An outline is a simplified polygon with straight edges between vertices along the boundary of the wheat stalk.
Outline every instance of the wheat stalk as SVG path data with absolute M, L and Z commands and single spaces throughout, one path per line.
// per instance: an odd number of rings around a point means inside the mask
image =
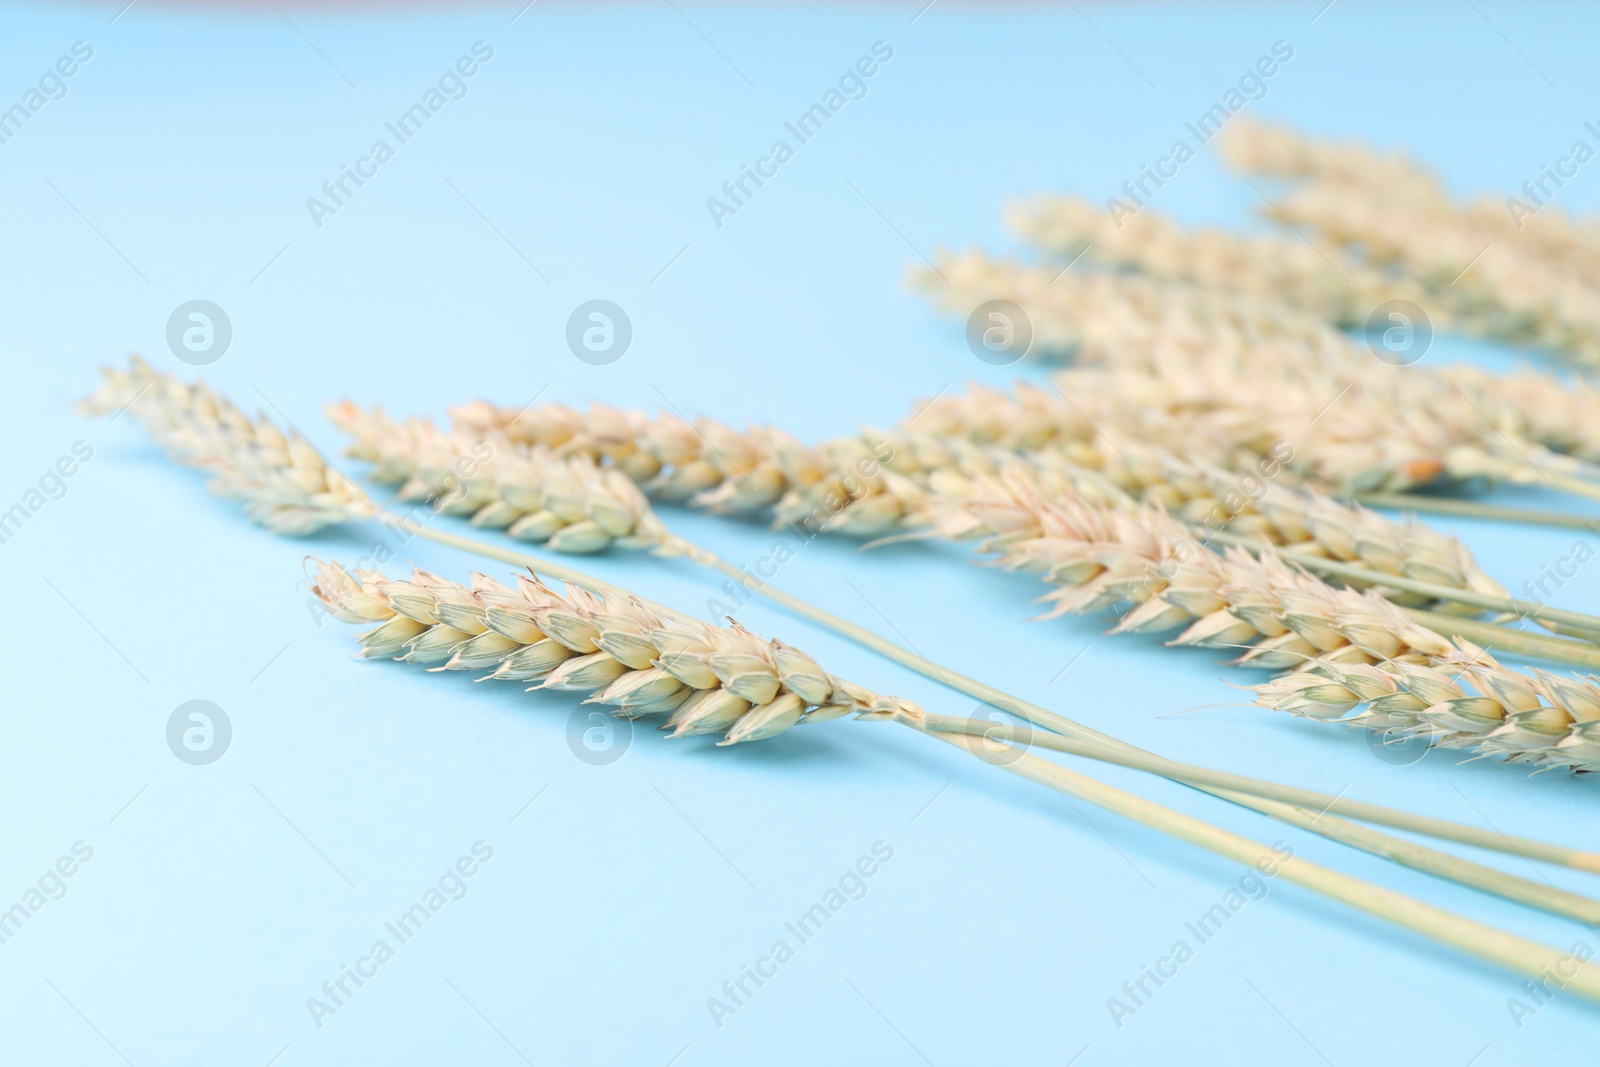
M 1600 678 L 1559 676 L 1540 671 L 1530 675 L 1506 669 L 1484 651 L 1466 645 L 1428 665 L 1399 664 L 1353 665 L 1319 662 L 1301 674 L 1280 678 L 1256 688 L 1258 704 L 1309 718 L 1364 727 L 1393 738 L 1420 737 L 1437 746 L 1472 749 L 1480 755 L 1532 763 L 1542 769 L 1600 770 Z M 1363 705 L 1367 710 L 1350 717 L 1348 712 Z
M 1154 508 L 1098 507 L 1080 499 L 1063 504 L 1069 486 L 1042 482 L 1038 468 L 1012 458 L 993 476 L 934 472 L 925 488 L 892 472 L 883 472 L 880 499 L 894 501 L 894 523 L 956 541 L 982 539 L 1003 566 L 1039 571 L 1056 588 L 1046 598 L 1059 614 L 1132 604 L 1115 631 L 1162 631 L 1184 626 L 1174 645 L 1250 646 L 1238 662 L 1274 670 L 1293 669 L 1326 658 L 1340 662 L 1431 661 L 1454 651 L 1450 643 L 1376 595 L 1337 590 L 1278 561 L 1269 551 L 1259 560 L 1237 550 L 1220 556 L 1205 550 L 1184 527 Z M 394 476 L 414 484 L 419 470 L 397 457 L 395 424 L 345 404 L 336 413 L 339 422 L 357 432 L 356 454 L 377 459 Z M 1446 625 L 1460 636 L 1494 640 L 1499 647 L 1538 654 L 1578 652 L 1576 645 L 1554 650 L 1527 636 L 1452 620 Z M 608 412 L 603 439 L 625 461 L 636 454 L 624 431 L 631 426 L 636 444 L 649 424 L 637 413 Z M 559 409 L 561 435 L 546 433 L 542 439 L 559 448 L 599 439 L 566 409 Z M 719 558 L 666 535 L 658 547 L 749 581 Z M 489 407 L 474 408 L 478 425 L 504 435 L 507 421 Z M 747 470 L 768 461 L 747 444 L 739 453 Z M 486 482 L 495 477 L 492 457 L 478 474 Z M 573 454 L 587 458 L 591 453 L 586 443 Z M 645 463 L 654 476 L 667 468 Z M 735 444 L 730 430 L 723 443 Z
M 1018 514 L 1059 500 L 1134 516 L 1133 526 L 1155 512 L 1134 506 L 1109 485 L 1059 459 L 1025 462 L 1007 454 L 983 455 L 935 441 L 933 448 L 946 463 L 961 455 L 988 474 L 1006 465 L 1006 478 L 1018 491 L 1001 503 L 991 500 L 985 506 L 995 516 L 997 507 L 1010 509 L 1003 526 L 983 533 L 939 522 L 952 505 L 960 509 L 972 501 L 960 478 L 939 470 L 916 481 L 883 469 L 845 489 L 853 474 L 819 453 L 808 454 L 804 466 L 810 485 L 785 492 L 777 507 L 778 520 L 797 523 L 814 533 L 826 528 L 864 535 L 921 531 L 958 540 L 1001 533 L 1015 541 L 1024 534 Z M 1353 567 L 1323 557 L 1329 546 L 1318 544 L 1319 554 L 1295 553 L 1290 557 L 1310 567 L 1381 587 L 1399 599 L 1422 600 L 1439 596 L 1473 605 L 1527 613 L 1553 629 L 1589 638 L 1600 632 L 1600 619 L 1511 600 L 1488 577 L 1477 572 L 1456 542 L 1419 535 L 1411 545 L 1392 539 L 1387 557 L 1375 540 L 1346 539 L 1363 548 L 1384 571 Z M 332 408 L 333 419 L 355 436 L 352 454 L 377 461 L 384 475 L 419 492 L 440 493 L 447 486 L 427 478 L 428 465 L 407 461 L 406 442 L 440 432 L 418 419 L 398 426 L 380 412 L 368 413 L 348 403 Z M 1581 665 L 1598 662 L 1587 646 L 1538 638 L 1496 626 L 1417 613 L 1415 619 L 1452 634 L 1494 644 L 1509 651 Z M 625 463 L 637 459 L 622 428 L 633 426 L 636 442 L 648 438 L 649 421 L 643 414 L 605 411 L 604 447 Z M 738 453 L 749 470 L 774 472 L 784 477 L 761 477 L 763 501 L 781 492 L 798 445 L 788 446 L 789 460 L 763 456 L 756 441 L 745 438 Z M 596 454 L 597 434 L 585 433 L 571 409 L 554 409 L 563 432 L 541 436 L 580 459 Z M 749 575 L 663 530 L 654 548 L 660 553 L 685 556 L 748 583 Z M 503 446 L 510 414 L 479 404 L 471 418 Z M 492 448 L 475 475 L 486 499 L 492 497 L 499 453 Z M 723 460 L 736 473 L 692 500 L 719 505 L 742 474 L 734 462 Z M 1340 505 L 1310 501 L 1324 515 L 1337 515 Z M 506 517 L 504 493 L 492 505 L 495 516 Z M 835 456 L 847 446 L 865 448 L 855 441 L 831 445 Z M 1263 658 L 1262 666 L 1286 666 L 1281 657 Z M 1043 521 L 1036 512 L 1029 521 L 1035 534 Z M 1362 523 L 1371 530 L 1385 529 L 1380 519 Z M 733 431 L 724 430 L 724 443 L 734 444 Z M 1167 563 L 1151 560 L 1152 575 Z M 1253 552 L 1265 548 L 1245 537 Z M 739 494 L 748 509 L 752 494 Z M 1427 579 L 1461 583 L 1455 587 Z M 1416 549 L 1404 556 L 1397 549 Z
M 1549 973 L 1528 971 L 1529 964 L 1542 959 L 1541 967 L 1561 966 L 1563 974 L 1575 965 L 1573 958 L 1497 930 L 1472 924 L 1463 926 L 1459 917 L 1385 889 L 1368 886 L 1352 878 L 1296 859 L 1277 868 L 1280 876 L 1373 914 L 1427 934 L 1456 947 L 1542 979 Z M 1181 814 L 1163 809 L 1137 797 L 1107 795 L 1107 786 L 1025 753 L 1002 765 L 1007 771 L 1081 798 L 1246 863 L 1271 863 L 1271 854 L 1259 844 L 1215 829 Z M 1576 987 L 1592 998 L 1600 999 L 1600 967 L 1587 962 L 1577 965 L 1578 975 L 1586 980 Z
M 537 688 L 590 693 L 586 703 L 610 704 L 628 719 L 664 714 L 674 735 L 727 732 L 720 745 L 767 739 L 798 725 L 855 714 L 860 719 L 892 720 L 928 734 L 927 714 L 910 702 L 877 694 L 827 674 L 814 660 L 781 643 L 764 641 L 739 627 L 724 629 L 660 614 L 625 593 L 597 597 L 573 588 L 562 594 L 533 579 L 519 578 L 516 590 L 479 574 L 466 587 L 417 570 L 410 581 L 391 581 L 376 572 L 351 573 L 336 564 L 320 563 L 313 590 L 336 618 L 378 625 L 361 636 L 363 656 L 390 656 L 443 669 L 489 670 L 486 678 L 538 682 Z M 1326 868 L 1296 860 L 1281 869 L 1288 880 L 1474 955 L 1534 975 L 1560 957 L 1555 951 Z M 1253 862 L 1276 856 L 1267 847 L 1020 752 L 1001 766 L 1220 854 Z M 1571 985 L 1600 1000 L 1600 981 L 1581 971 Z M 1593 914 L 1596 902 L 1575 898 L 1582 913 Z M 961 745 L 946 733 L 931 735 Z

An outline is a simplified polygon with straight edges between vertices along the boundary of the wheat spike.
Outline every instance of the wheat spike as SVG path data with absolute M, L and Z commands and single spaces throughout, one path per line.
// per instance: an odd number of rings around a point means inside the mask
M 177 462 L 204 470 L 213 476 L 208 488 L 221 497 L 243 501 L 247 517 L 277 534 L 308 534 L 327 525 L 372 518 L 379 512 L 360 488 L 335 469 L 295 431 L 285 433 L 263 416 L 253 419 L 200 383 L 188 384 L 159 373 L 135 356 L 127 370 L 104 368 L 101 387 L 78 406 L 84 414 L 101 415 L 127 410 Z
M 1531 675 L 1504 668 L 1487 652 L 1463 641 L 1457 649 L 1429 664 L 1344 664 L 1321 661 L 1307 670 L 1255 687 L 1258 704 L 1313 719 L 1364 727 L 1388 737 L 1422 737 L 1435 746 L 1470 749 L 1482 756 L 1535 764 L 1541 768 L 1591 772 L 1600 769 L 1600 678 L 1554 675 L 1540 670 Z M 1364 705 L 1365 710 L 1351 717 L 1348 712 Z
M 1044 469 L 1013 458 L 999 464 L 996 474 L 961 475 L 949 470 L 932 472 L 924 485 L 888 470 L 882 473 L 883 492 L 870 499 L 893 505 L 873 509 L 877 516 L 893 515 L 892 528 L 918 530 L 954 540 L 983 539 L 982 549 L 995 552 L 1001 565 L 1038 571 L 1057 588 L 1045 598 L 1055 606 L 1052 614 L 1093 611 L 1116 604 L 1134 604 L 1117 630 L 1158 632 L 1184 625 L 1174 644 L 1231 646 L 1253 644 L 1239 662 L 1272 669 L 1297 668 L 1309 659 L 1331 654 L 1360 661 L 1410 657 L 1420 659 L 1450 651 L 1448 642 L 1413 623 L 1382 597 L 1338 590 L 1267 555 L 1259 561 L 1244 552 L 1212 553 L 1195 539 L 1190 529 L 1150 506 L 1098 506 L 1083 499 L 1065 478 L 1049 482 Z M 486 462 L 481 476 L 492 479 L 493 460 Z M 363 450 L 379 436 L 358 436 Z M 356 414 L 347 408 L 341 415 L 348 426 Z M 386 452 L 383 461 L 400 468 Z
M 596 595 L 570 586 L 562 593 L 533 578 L 518 576 L 515 589 L 478 573 L 467 587 L 417 569 L 408 580 L 392 580 L 375 571 L 350 572 L 336 564 L 319 562 L 312 591 L 340 621 L 377 625 L 360 636 L 362 656 L 392 658 L 438 670 L 487 671 L 482 678 L 537 683 L 530 687 L 587 693 L 586 703 L 613 705 L 619 718 L 665 715 L 672 736 L 720 732 L 723 745 L 766 739 L 796 726 L 852 715 L 865 719 L 894 719 L 920 728 L 925 714 L 913 703 L 881 695 L 826 673 L 810 656 L 781 642 L 764 640 L 735 623 L 724 629 L 680 616 L 662 614 L 635 598 L 617 594 Z

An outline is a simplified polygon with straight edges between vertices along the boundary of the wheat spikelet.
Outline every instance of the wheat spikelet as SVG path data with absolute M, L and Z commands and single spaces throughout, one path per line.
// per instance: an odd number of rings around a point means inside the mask
M 292 431 L 285 433 L 263 416 L 253 419 L 201 383 L 187 384 L 157 371 L 135 356 L 126 371 L 105 367 L 101 387 L 78 406 L 85 414 L 100 415 L 128 410 L 175 461 L 204 470 L 213 476 L 208 488 L 221 497 L 243 501 L 248 518 L 279 534 L 307 534 L 328 525 L 372 518 L 379 512 L 362 490 L 330 465 L 308 442 Z
M 1470 749 L 1481 755 L 1534 764 L 1542 768 L 1587 772 L 1600 770 L 1600 678 L 1555 675 L 1542 671 L 1526 674 L 1504 668 L 1486 652 L 1463 641 L 1457 650 L 1429 665 L 1399 664 L 1361 665 L 1320 662 L 1307 670 L 1256 687 L 1257 701 L 1264 706 L 1310 718 L 1368 728 L 1390 738 L 1420 737 L 1437 746 Z M 1363 705 L 1366 710 L 1346 718 L 1348 712 Z
M 518 576 L 515 589 L 478 573 L 467 587 L 417 569 L 408 580 L 392 580 L 375 571 L 349 572 L 335 563 L 319 563 L 312 591 L 342 621 L 376 625 L 360 636 L 362 656 L 393 658 L 434 669 L 485 671 L 484 679 L 537 683 L 529 687 L 589 694 L 585 702 L 614 706 L 619 718 L 665 715 L 672 736 L 721 732 L 723 745 L 766 739 L 796 726 L 854 714 L 863 719 L 893 719 L 920 727 L 925 714 L 915 704 L 881 695 L 826 673 L 810 656 L 781 642 L 765 640 L 734 623 L 724 629 L 676 615 L 663 615 L 634 598 L 618 594 L 598 596 L 570 586 L 561 593 L 534 578 Z

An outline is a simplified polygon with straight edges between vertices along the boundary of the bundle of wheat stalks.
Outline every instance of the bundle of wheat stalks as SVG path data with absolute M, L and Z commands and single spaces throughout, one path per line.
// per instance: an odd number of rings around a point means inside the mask
M 549 405 L 514 412 L 479 403 L 456 410 L 456 426 L 444 431 L 422 419 L 400 424 L 347 403 L 330 406 L 331 418 L 354 436 L 351 454 L 374 463 L 374 479 L 400 484 L 401 499 L 439 501 L 442 509 L 560 551 L 592 552 L 613 545 L 682 556 L 749 583 L 750 576 L 670 532 L 645 499 L 646 492 L 723 511 L 773 510 L 779 519 L 815 531 L 975 540 L 1003 566 L 1037 573 L 1049 586 L 1050 614 L 1120 608 L 1116 632 L 1178 632 L 1171 643 L 1241 649 L 1238 664 L 1310 677 L 1339 666 L 1392 672 L 1421 665 L 1475 683 L 1504 671 L 1482 648 L 1600 666 L 1593 644 L 1539 637 L 1431 608 L 1472 614 L 1487 606 L 1516 607 L 1457 542 L 1415 523 L 1401 525 L 1307 491 L 1272 490 L 1248 518 L 1226 490 L 1216 504 L 1259 539 L 1250 552 L 1236 545 L 1217 552 L 1208 542 L 1219 535 L 1206 521 L 1181 522 L 1155 500 L 1136 501 L 1092 468 L 1076 466 L 1065 452 L 1020 454 L 905 430 L 807 448 L 782 433 L 599 409 L 587 413 Z M 1399 715 L 1356 714 L 1348 689 L 1325 683 L 1286 690 L 1278 683 L 1257 690 L 1263 706 L 1376 730 L 1389 738 L 1424 736 L 1440 744 L 1551 768 L 1600 769 L 1584 725 L 1600 715 L 1542 679 L 1529 690 L 1541 699 L 1494 702 L 1492 689 L 1472 695 L 1478 713 L 1469 723 L 1430 702 Z M 173 434 L 169 425 L 211 419 L 217 401 L 201 387 L 182 387 L 136 361 L 128 371 L 110 371 L 95 407 L 115 411 L 135 395 L 150 394 L 134 411 L 178 450 L 196 450 L 197 431 Z M 1293 559 L 1319 566 L 1354 558 L 1372 589 L 1336 588 L 1280 555 L 1271 543 L 1295 545 Z M 1563 612 L 1589 636 L 1600 632 L 1600 620 Z M 461 475 L 461 457 L 472 458 L 470 475 Z
M 1047 733 L 934 714 L 828 673 L 815 659 L 782 642 L 764 640 L 738 626 L 709 625 L 565 567 L 422 525 L 412 531 L 437 542 L 530 568 L 511 585 L 479 574 L 467 586 L 418 570 L 407 581 L 319 562 L 312 589 L 333 617 L 374 627 L 361 636 L 361 652 L 444 670 L 468 670 L 550 691 L 579 692 L 631 719 L 663 715 L 670 735 L 723 734 L 721 745 L 767 740 L 795 727 L 842 718 L 896 723 L 963 748 L 987 762 L 1243 863 L 1274 862 L 1280 877 L 1446 945 L 1533 977 L 1571 960 L 1555 950 L 1298 858 L 1285 861 L 1266 846 L 1062 768 L 1028 750 L 1058 750 L 1160 774 L 1299 827 L 1430 873 L 1579 921 L 1600 923 L 1600 903 L 1350 822 L 1345 816 L 1600 872 L 1600 856 L 1162 759 L 916 656 L 774 589 L 764 593 L 900 662 L 1018 715 Z M 522 535 L 577 551 L 595 551 L 602 541 L 727 566 L 666 531 L 632 481 L 669 475 L 664 464 L 520 445 L 508 436 L 471 439 L 471 454 L 494 473 L 463 476 L 448 454 L 451 438 L 416 427 L 407 437 L 420 450 L 387 454 L 378 467 L 419 493 L 444 468 L 457 476 L 424 498 L 442 511 L 469 513 L 483 525 L 511 529 L 531 517 Z M 112 370 L 83 408 L 95 413 L 129 410 L 177 461 L 211 473 L 214 492 L 241 501 L 248 516 L 277 534 L 300 534 L 331 525 L 394 519 L 306 442 L 262 417 L 251 418 L 200 384 L 186 385 L 136 361 L 128 371 Z M 1338 651 L 1317 661 L 1355 669 L 1382 644 L 1387 662 L 1456 657 L 1493 679 L 1498 668 L 1482 651 L 1461 641 L 1456 647 L 1392 615 L 1381 598 L 1328 613 L 1314 579 L 1304 573 L 1293 580 L 1310 599 L 1254 611 L 1263 621 L 1274 610 L 1351 632 L 1321 634 Z M 1567 986 L 1600 1001 L 1600 971 L 1584 963 Z M 537 577 L 540 572 L 570 582 L 560 591 Z M 673 461 L 687 469 L 698 460 L 681 451 Z M 918 490 L 896 498 L 914 509 Z

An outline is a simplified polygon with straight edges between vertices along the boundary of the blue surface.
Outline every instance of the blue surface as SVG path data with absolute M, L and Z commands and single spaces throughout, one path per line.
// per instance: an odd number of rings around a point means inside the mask
M 914 398 L 969 379 L 1006 382 L 901 286 L 905 265 L 938 245 L 1007 247 L 996 209 L 1004 196 L 1055 188 L 1110 196 L 1280 39 L 1296 50 L 1252 112 L 1413 148 L 1461 190 L 1514 190 L 1579 137 L 1595 96 L 1594 13 L 1570 6 L 1385 8 L 1310 4 L 1217 10 L 1110 8 L 985 14 L 945 4 L 842 11 L 633 8 L 485 7 L 445 15 L 199 14 L 154 6 L 9 6 L 0 18 L 0 102 L 16 99 L 80 39 L 94 54 L 0 151 L 5 220 L 0 317 L 7 381 L 0 503 L 9 507 L 81 440 L 94 454 L 0 551 L 7 601 L 0 745 L 0 908 L 23 900 L 63 855 L 74 874 L 0 950 L 0 1062 L 96 1064 L 596 1063 L 701 1064 L 1534 1063 L 1592 1048 L 1596 1012 L 1562 996 L 1517 1026 L 1507 1007 L 1522 981 L 1280 883 L 1246 905 L 1120 1028 L 1106 1005 L 1242 878 L 1239 867 L 1030 786 L 899 729 L 844 722 L 729 751 L 640 733 L 622 760 L 593 767 L 569 751 L 567 701 L 349 657 L 352 627 L 313 624 L 299 580 L 302 556 L 361 557 L 379 534 L 350 529 L 291 544 L 252 528 L 144 442 L 129 423 L 91 424 L 68 411 L 101 363 L 134 350 L 187 375 L 164 345 L 168 314 L 191 298 L 217 301 L 233 321 L 232 349 L 204 375 L 249 406 L 275 407 L 330 452 L 341 444 L 318 410 L 341 395 L 419 413 L 465 398 L 594 400 L 777 423 L 811 439 L 900 418 Z M 776 581 L 945 662 L 1173 756 L 1591 848 L 1600 847 L 1595 784 L 1433 755 L 1403 769 L 1377 760 L 1359 735 L 1230 705 L 1247 676 L 1151 639 L 1102 637 L 1103 619 L 1026 623 L 1036 585 L 926 545 L 859 554 L 818 540 L 785 565 Z M 1594 933 L 1375 861 L 1164 784 L 1109 770 L 1103 776 L 1259 838 L 1563 947 Z M 894 57 L 720 229 L 704 204 L 881 39 Z M 305 204 L 480 39 L 494 57 L 320 229 Z M 959 715 L 973 703 L 755 602 L 740 619 L 806 648 L 837 673 Z M 1256 196 L 1202 154 L 1159 194 L 1158 206 L 1185 219 L 1250 225 Z M 1488 569 L 1513 589 L 1571 550 L 1577 533 L 1459 524 Z M 636 336 L 620 363 L 584 365 L 562 343 L 569 311 L 595 297 L 626 307 Z M 612 555 L 590 569 L 668 603 L 699 611 L 718 584 L 689 567 Z M 194 698 L 224 707 L 234 735 L 220 762 L 191 767 L 167 749 L 168 716 Z M 772 538 L 757 527 L 669 511 L 677 530 L 741 563 L 766 554 Z M 385 931 L 479 843 L 494 852 L 412 940 Z M 806 944 L 786 930 L 880 842 L 892 855 Z M 306 1003 L 382 938 L 395 953 L 319 1027 Z M 782 939 L 795 953 L 729 1017 L 707 1006 Z M 416 541 L 401 555 L 458 578 L 478 562 Z M 1586 568 L 1555 602 L 1593 608 L 1600 574 Z M 1600 175 L 1584 172 L 1560 194 L 1569 207 L 1600 203 Z M 1504 353 L 1442 339 L 1430 359 Z

